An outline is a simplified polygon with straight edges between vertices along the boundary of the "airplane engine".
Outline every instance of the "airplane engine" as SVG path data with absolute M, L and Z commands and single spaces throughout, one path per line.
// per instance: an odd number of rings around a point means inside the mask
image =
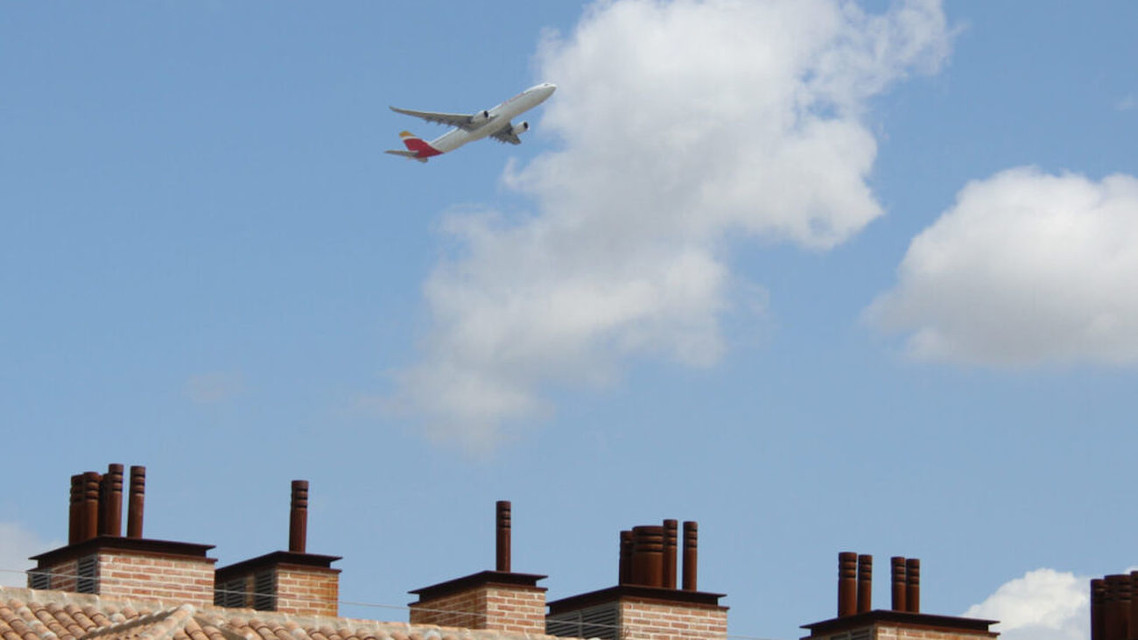
M 529 125 L 527 121 L 523 121 L 519 123 L 514 125 L 511 127 L 511 132 L 515 137 L 529 130 Z
M 471 118 L 471 124 L 477 125 L 482 123 L 489 119 L 489 114 L 487 110 L 483 110 L 474 114 Z

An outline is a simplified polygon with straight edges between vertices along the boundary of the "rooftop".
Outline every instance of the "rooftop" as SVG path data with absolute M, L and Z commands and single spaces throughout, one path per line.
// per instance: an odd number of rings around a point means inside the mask
M 305 616 L 212 606 L 199 606 L 139 598 L 121 599 L 69 592 L 0 587 L 0 636 L 5 640 L 202 640 L 518 640 L 547 637 L 533 634 L 512 634 L 508 632 L 454 628 L 395 622 L 381 622 L 329 616 Z

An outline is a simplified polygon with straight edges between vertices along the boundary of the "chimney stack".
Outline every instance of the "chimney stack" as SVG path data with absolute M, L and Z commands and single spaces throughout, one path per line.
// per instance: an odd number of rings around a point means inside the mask
M 511 572 L 511 535 L 512 531 L 511 512 L 511 501 L 496 501 L 496 571 L 507 573 Z
M 1090 580 L 1090 640 L 1138 640 L 1138 571 L 1132 571 L 1127 574 L 1114 574 Z
M 549 602 L 545 634 L 570 638 L 640 638 L 660 640 L 724 640 L 727 636 L 727 608 L 718 604 L 723 595 L 698 591 L 698 526 L 697 522 L 666 519 L 659 525 L 637 526 L 620 534 L 620 563 L 619 582 L 616 586 Z M 682 560 L 681 590 L 675 587 Z M 678 557 L 682 543 L 682 558 Z
M 891 560 L 893 601 L 891 610 L 873 609 L 872 602 L 873 556 L 842 552 L 839 556 L 838 613 L 835 617 L 802 626 L 810 631 L 810 635 L 800 640 L 833 640 L 837 638 L 864 638 L 889 639 L 922 638 L 926 640 L 995 640 L 999 633 L 989 628 L 998 621 L 961 617 L 925 614 L 920 612 L 920 560 L 894 556 Z M 1108 636 L 1092 640 L 1114 640 Z
M 121 536 L 122 488 L 122 474 L 123 466 L 119 464 L 110 464 L 105 475 L 90 471 L 70 476 L 70 483 L 68 545 L 74 545 L 103 535 L 117 537 Z
M 412 591 L 419 599 L 410 604 L 410 623 L 492 630 L 503 632 L 530 635 L 545 635 L 546 589 L 536 584 L 546 576 L 512 572 L 511 551 L 512 507 L 510 501 L 497 501 L 496 506 L 496 569 L 472 574 Z
M 858 574 L 857 581 L 857 613 L 865 613 L 872 610 L 872 567 L 873 559 L 872 555 L 859 555 L 857 569 Z
M 96 472 L 84 472 L 83 477 L 83 495 L 81 525 L 80 531 L 82 542 L 98 536 L 99 497 L 101 480 L 101 475 Z
M 906 599 L 907 591 L 906 560 L 904 557 L 896 556 L 891 558 L 892 600 L 892 605 L 891 607 L 893 611 L 907 611 Z
M 905 610 L 911 613 L 920 613 L 920 560 L 915 558 L 906 559 L 905 567 L 906 569 L 906 603 Z
M 117 537 L 121 537 L 122 512 L 123 474 L 124 468 L 122 464 L 109 464 L 107 473 L 102 478 L 102 490 L 100 500 L 100 510 L 101 514 L 100 527 L 100 534 Z
M 663 548 L 662 587 L 668 589 L 676 589 L 677 567 L 677 553 L 678 521 L 673 519 L 665 519 L 663 523 Z
M 145 488 L 146 468 L 142 466 L 131 466 L 130 471 L 127 538 L 139 539 L 143 538 L 143 517 L 145 497 Z
M 110 498 L 109 493 L 109 483 L 110 481 L 109 472 L 99 476 L 98 494 L 97 501 L 96 535 L 101 536 L 107 533 Z
M 304 480 L 292 480 L 291 487 L 289 545 L 289 551 L 293 553 L 306 553 L 307 522 L 308 494 L 308 482 Z
M 125 598 L 138 597 L 185 602 L 196 605 L 208 603 L 213 594 L 213 559 L 207 557 L 209 545 L 145 539 L 141 537 L 141 502 L 144 467 L 132 467 L 131 520 L 137 519 L 133 538 L 122 537 L 123 464 L 111 463 L 104 474 L 92 471 L 70 476 L 70 493 L 68 545 L 32 557 L 37 566 L 28 572 L 28 586 L 33 589 L 57 590 Z M 161 561 L 161 569 L 155 569 L 155 560 Z
M 632 576 L 632 583 L 636 585 L 655 587 L 663 587 L 663 548 L 664 530 L 662 526 L 645 525 L 633 527 L 632 534 L 633 539 L 631 568 Z
M 679 522 L 673 519 L 666 519 L 661 526 L 639 526 L 620 532 L 618 585 L 643 586 L 675 590 L 679 568 Z M 698 524 L 693 521 L 684 521 L 682 529 L 683 544 L 682 559 L 682 589 L 686 591 L 697 591 L 698 537 Z
M 853 552 L 839 552 L 838 583 L 838 606 L 837 617 L 843 617 L 854 615 L 857 611 L 857 554 Z
M 68 545 L 75 544 L 82 541 L 81 525 L 82 513 L 83 489 L 83 474 L 71 475 L 70 482 L 69 525 Z
M 1116 607 L 1118 597 L 1117 590 L 1117 575 L 1107 575 L 1105 578 L 1105 587 L 1103 605 L 1103 616 L 1105 636 L 1107 640 L 1119 640 L 1117 632 L 1118 625 L 1117 606 Z
M 633 543 L 631 530 L 622 530 L 620 534 L 619 561 L 619 570 L 618 585 L 630 584 L 632 580 L 631 564 Z
M 1117 616 L 1119 620 L 1118 629 L 1118 636 L 1119 640 L 1127 640 L 1131 634 L 1131 626 L 1134 626 L 1130 617 L 1131 604 L 1133 597 L 1133 587 L 1129 574 L 1122 574 L 1118 580 L 1117 593 L 1117 603 L 1118 611 Z
M 1126 640 L 1129 633 L 1129 615 L 1131 596 L 1131 589 L 1130 576 L 1125 573 L 1105 576 L 1105 596 L 1103 604 L 1103 626 L 1106 640 Z
M 1118 611 L 1117 615 L 1118 619 L 1118 636 L 1119 640 L 1127 640 L 1130 634 L 1130 609 L 1132 597 L 1132 586 L 1129 574 L 1122 574 L 1118 579 L 1116 598 Z
M 683 526 L 683 564 L 682 585 L 684 591 L 698 591 L 697 585 L 698 565 L 698 523 L 694 521 L 684 521 Z
M 1128 629 L 1127 640 L 1138 640 L 1138 571 L 1133 571 L 1129 574 L 1130 582 L 1130 596 L 1128 616 Z
M 273 552 L 220 568 L 214 572 L 213 604 L 224 607 L 248 607 L 262 611 L 273 611 L 295 615 L 338 615 L 339 571 L 330 565 L 340 557 L 312 554 L 307 552 L 307 526 L 309 482 L 305 480 L 292 480 L 291 484 L 288 539 L 288 550 Z
M 1091 586 L 1090 608 L 1091 626 L 1091 640 L 1106 640 L 1105 629 L 1105 615 L 1106 581 L 1103 579 L 1091 579 Z

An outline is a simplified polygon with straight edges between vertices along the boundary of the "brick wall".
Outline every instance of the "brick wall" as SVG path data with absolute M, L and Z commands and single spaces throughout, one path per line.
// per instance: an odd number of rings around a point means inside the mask
M 473 629 L 486 629 L 486 589 L 476 589 L 468 591 L 415 602 L 410 605 L 410 623 L 415 624 L 425 624 Z
M 968 632 L 957 630 L 943 630 L 930 627 L 912 626 L 876 625 L 872 636 L 874 640 L 985 640 L 995 637 L 999 634 L 992 632 Z
M 727 634 L 727 609 L 718 606 L 681 603 L 655 602 L 646 600 L 621 599 L 619 610 L 620 640 L 694 640 L 725 639 Z
M 992 640 L 1000 634 L 989 629 L 997 621 L 884 610 L 875 610 L 805 625 L 811 634 L 801 640 Z
M 421 600 L 411 604 L 410 620 L 411 624 L 427 624 L 474 629 L 486 629 L 517 633 L 545 634 L 545 588 L 527 586 L 487 584 L 473 587 L 464 591 Z
M 338 616 L 338 587 L 340 570 L 330 567 L 339 557 L 282 551 L 278 551 L 217 569 L 215 576 L 216 596 L 213 602 L 219 606 L 253 608 L 264 611 L 275 611 L 298 615 L 317 615 Z
M 537 588 L 491 588 L 487 590 L 486 601 L 487 624 L 485 628 L 509 632 L 526 633 L 544 633 L 545 625 L 545 590 Z
M 338 616 L 338 570 L 304 566 L 282 564 L 277 566 L 276 575 L 277 612 L 300 615 L 319 615 Z
M 108 596 L 152 598 L 196 605 L 213 604 L 214 573 L 212 561 L 204 558 L 191 558 L 167 557 L 103 552 L 98 555 L 98 594 Z
M 214 582 L 213 559 L 202 557 L 150 554 L 118 549 L 98 549 L 92 553 L 48 563 L 42 563 L 32 573 L 51 573 L 47 587 L 54 590 L 92 593 L 105 596 L 128 597 L 168 600 L 199 605 L 212 603 Z M 29 575 L 29 586 L 37 586 L 37 577 Z

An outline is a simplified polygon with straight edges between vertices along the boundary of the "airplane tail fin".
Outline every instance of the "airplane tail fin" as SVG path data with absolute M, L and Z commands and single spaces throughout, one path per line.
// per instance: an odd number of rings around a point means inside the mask
M 400 136 L 406 148 L 410 151 L 415 153 L 415 158 L 424 159 L 441 154 L 441 152 L 433 147 L 427 142 L 412 133 L 408 131 L 401 131 Z
M 423 140 L 409 131 L 403 130 L 399 135 L 405 146 L 410 150 L 414 151 L 413 145 Z
M 442 154 L 427 142 L 416 136 L 408 131 L 402 131 L 400 136 L 407 150 L 386 150 L 385 152 L 389 154 L 396 155 L 426 163 L 428 158 Z

